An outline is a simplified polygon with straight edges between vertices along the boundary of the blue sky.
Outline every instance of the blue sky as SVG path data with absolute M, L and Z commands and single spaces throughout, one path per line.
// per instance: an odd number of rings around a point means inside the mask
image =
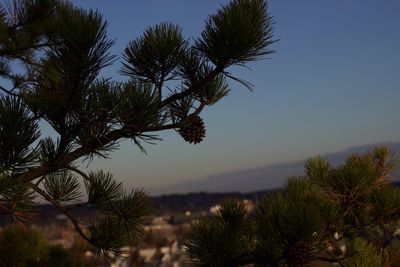
M 207 109 L 202 115 L 207 125 L 207 137 L 203 143 L 195 146 L 185 143 L 179 135 L 173 131 L 162 133 L 163 141 L 154 146 L 146 145 L 148 155 L 144 155 L 128 141 L 121 143 L 121 149 L 113 153 L 111 160 L 95 160 L 90 168 L 95 169 L 102 168 L 115 174 L 128 188 L 141 187 L 151 192 L 151 188 L 202 178 L 214 174 L 303 159 L 319 154 L 338 151 L 354 146 L 375 143 L 400 141 L 400 30 L 400 1 L 396 0 L 270 0 L 270 11 L 276 20 L 275 37 L 280 40 L 271 47 L 278 52 L 269 59 L 249 64 L 251 70 L 240 68 L 230 69 L 234 74 L 253 83 L 257 89 L 252 93 L 238 83 L 230 82 L 232 93 L 219 103 Z M 208 0 L 88 1 L 71 1 L 81 7 L 98 9 L 109 23 L 109 35 L 117 40 L 112 52 L 120 56 L 127 43 L 137 37 L 148 27 L 163 21 L 170 21 L 181 25 L 186 36 L 197 38 L 200 34 L 206 17 L 227 1 Z M 120 67 L 118 62 L 103 72 L 105 76 L 122 79 L 117 73 Z

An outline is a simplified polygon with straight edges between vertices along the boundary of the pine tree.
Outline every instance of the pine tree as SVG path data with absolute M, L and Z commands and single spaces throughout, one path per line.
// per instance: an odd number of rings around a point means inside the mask
M 231 200 L 222 204 L 218 213 L 209 220 L 194 224 L 186 235 L 185 248 L 190 260 L 200 266 L 244 266 L 252 263 L 258 266 L 318 266 L 322 262 L 335 266 L 358 267 L 399 266 L 400 243 L 395 231 L 400 227 L 400 189 L 391 184 L 390 175 L 400 164 L 399 154 L 391 153 L 384 147 L 378 147 L 374 151 L 363 154 L 353 154 L 341 165 L 334 167 L 327 161 L 319 157 L 311 159 L 306 163 L 304 176 L 290 177 L 282 189 L 265 195 L 256 205 L 255 213 L 249 214 L 240 200 Z
M 226 79 L 233 79 L 252 89 L 251 84 L 229 73 L 226 68 L 236 65 L 241 66 L 275 52 L 268 47 L 273 43 L 272 17 L 268 13 L 266 0 L 233 0 L 208 17 L 202 35 L 193 41 L 184 37 L 180 26 L 169 23 L 163 23 L 147 28 L 142 36 L 130 42 L 124 50 L 121 73 L 128 78 L 122 82 L 99 76 L 100 71 L 114 62 L 117 58 L 109 52 L 114 42 L 107 35 L 107 23 L 97 11 L 80 9 L 65 1 L 49 0 L 17 0 L 2 5 L 0 11 L 0 73 L 2 80 L 0 103 L 0 212 L 3 218 L 8 214 L 15 222 L 24 223 L 32 218 L 32 205 L 38 196 L 51 203 L 68 217 L 85 240 L 98 248 L 101 254 L 119 254 L 123 246 L 135 241 L 143 232 L 143 225 L 147 220 L 152 209 L 148 196 L 141 190 L 126 191 L 113 175 L 104 171 L 86 173 L 79 166 L 79 160 L 90 160 L 95 156 L 108 158 L 110 152 L 117 150 L 119 141 L 129 138 L 144 152 L 143 141 L 152 143 L 158 140 L 157 132 L 174 128 L 186 141 L 197 144 L 205 138 L 205 124 L 199 115 L 205 107 L 216 103 L 230 92 Z M 88 196 L 85 204 L 94 210 L 92 222 L 85 222 L 74 216 L 73 201 L 81 197 L 80 182 L 82 179 Z M 42 137 L 39 122 L 46 122 L 57 134 L 50 137 Z M 171 83 L 177 87 L 169 91 Z

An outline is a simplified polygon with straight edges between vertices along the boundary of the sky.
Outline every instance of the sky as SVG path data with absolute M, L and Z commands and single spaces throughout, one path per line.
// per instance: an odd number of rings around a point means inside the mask
M 196 146 L 186 143 L 174 130 L 159 134 L 163 141 L 154 145 L 145 145 L 147 155 L 143 153 L 129 141 L 122 142 L 119 150 L 111 154 L 111 160 L 95 159 L 88 169 L 102 169 L 111 172 L 129 188 L 143 188 L 152 194 L 152 188 L 168 186 L 185 181 L 201 179 L 214 174 L 236 171 L 304 159 L 320 154 L 337 151 L 360 145 L 400 141 L 400 30 L 400 0 L 269 0 L 269 8 L 275 22 L 275 38 L 280 40 L 270 47 L 277 51 L 270 58 L 248 64 L 249 68 L 230 68 L 233 74 L 253 83 L 256 89 L 253 93 L 234 81 L 229 82 L 231 90 L 230 95 L 214 106 L 208 108 L 202 113 L 207 129 L 206 139 Z M 128 42 L 140 36 L 147 27 L 166 21 L 182 25 L 184 36 L 194 38 L 200 36 L 206 17 L 228 1 L 210 0 L 189 0 L 105 1 L 73 0 L 73 3 L 84 8 L 97 9 L 109 23 L 109 36 L 117 41 L 111 52 L 120 56 Z M 118 61 L 101 74 L 116 79 L 123 79 L 118 73 L 121 65 Z

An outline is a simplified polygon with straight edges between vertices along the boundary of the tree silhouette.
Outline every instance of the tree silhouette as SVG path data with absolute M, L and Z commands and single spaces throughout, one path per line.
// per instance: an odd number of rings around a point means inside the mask
M 205 135 L 205 125 L 199 113 L 206 107 L 216 103 L 229 93 L 227 79 L 234 79 L 252 90 L 252 85 L 228 72 L 227 68 L 234 65 L 244 66 L 249 62 L 259 59 L 274 52 L 268 48 L 273 42 L 272 19 L 268 12 L 266 0 L 233 0 L 208 17 L 202 35 L 193 41 L 184 37 L 180 26 L 169 23 L 163 23 L 147 28 L 142 36 L 130 42 L 124 50 L 121 73 L 128 78 L 122 82 L 99 76 L 100 71 L 114 62 L 116 58 L 109 52 L 114 42 L 107 35 L 107 23 L 97 11 L 80 9 L 65 1 L 49 0 L 21 0 L 2 5 L 0 12 L 0 74 L 2 78 L 0 105 L 0 211 L 4 216 L 8 214 L 19 223 L 32 219 L 32 205 L 37 195 L 54 205 L 68 217 L 82 237 L 104 254 L 119 254 L 123 246 L 132 242 L 143 233 L 143 225 L 151 211 L 151 203 L 146 194 L 141 190 L 126 191 L 114 178 L 112 174 L 102 171 L 86 173 L 79 168 L 78 159 L 90 160 L 94 157 L 108 157 L 109 153 L 118 149 L 118 142 L 124 139 L 132 140 L 143 152 L 143 142 L 153 143 L 159 139 L 156 132 L 175 129 L 187 142 L 196 144 L 202 141 Z M 84 181 L 87 197 L 86 205 L 95 210 L 92 222 L 84 222 L 75 216 L 73 201 L 81 197 L 80 178 Z M 56 133 L 53 137 L 42 137 L 40 122 L 46 122 Z

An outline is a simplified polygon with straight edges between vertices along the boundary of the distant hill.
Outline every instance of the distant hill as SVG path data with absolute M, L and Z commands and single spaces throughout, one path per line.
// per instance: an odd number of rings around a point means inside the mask
M 187 181 L 170 186 L 166 186 L 162 188 L 152 190 L 149 188 L 151 192 L 159 193 L 166 192 L 182 193 L 191 192 L 250 192 L 262 190 L 278 188 L 282 186 L 287 177 L 304 174 L 304 165 L 307 159 L 303 160 L 294 162 L 270 165 L 262 167 L 242 170 L 212 175 L 204 179 L 192 181 Z M 361 153 L 372 150 L 375 146 L 383 145 L 387 146 L 393 151 L 400 151 L 400 143 L 381 143 L 355 147 L 350 148 L 340 152 L 334 153 L 329 153 L 321 156 L 335 165 L 341 164 L 347 157 L 353 153 Z M 394 179 L 400 180 L 400 172 L 396 172 Z

